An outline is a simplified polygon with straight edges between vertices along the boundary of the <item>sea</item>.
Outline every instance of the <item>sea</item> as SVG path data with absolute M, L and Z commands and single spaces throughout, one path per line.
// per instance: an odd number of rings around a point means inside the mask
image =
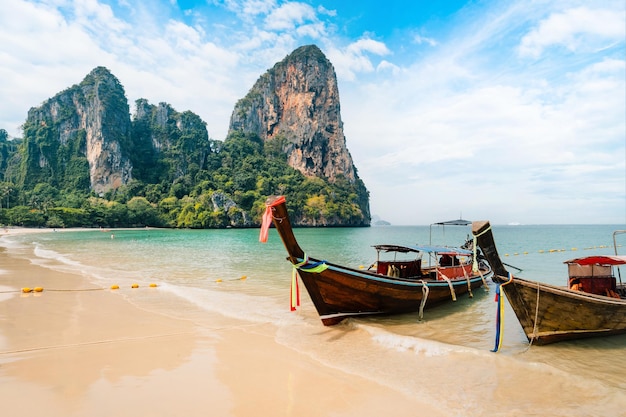
M 447 304 L 425 310 L 421 320 L 417 313 L 388 317 L 352 318 L 332 327 L 323 326 L 302 284 L 301 305 L 295 312 L 289 309 L 292 268 L 281 240 L 275 230 L 271 228 L 268 243 L 259 243 L 259 229 L 179 230 L 145 228 L 5 235 L 0 242 L 9 255 L 26 258 L 38 266 L 82 274 L 95 287 L 108 288 L 112 285 L 128 288 L 135 283 L 142 287 L 157 284 L 155 291 L 176 297 L 194 313 L 276 326 L 276 342 L 309 356 L 319 363 L 372 381 L 434 405 L 450 416 L 626 416 L 626 335 L 564 342 L 545 346 L 530 346 L 507 301 L 504 309 L 502 341 L 499 351 L 494 353 L 496 329 L 496 285 L 489 281 L 487 286 Z M 615 247 L 613 231 L 626 229 L 626 225 L 493 225 L 492 230 L 502 259 L 515 276 L 561 285 L 568 281 L 565 260 L 595 254 L 626 254 L 626 235 L 617 235 Z M 430 244 L 460 246 L 471 235 L 470 228 L 453 226 L 375 226 L 367 228 L 295 228 L 294 232 L 301 246 L 309 256 L 359 268 L 368 268 L 376 259 L 375 244 Z M 145 297 L 136 301 L 130 292 L 127 301 L 139 303 L 141 308 L 163 313 L 168 306 Z M 186 308 L 164 313 L 185 318 Z

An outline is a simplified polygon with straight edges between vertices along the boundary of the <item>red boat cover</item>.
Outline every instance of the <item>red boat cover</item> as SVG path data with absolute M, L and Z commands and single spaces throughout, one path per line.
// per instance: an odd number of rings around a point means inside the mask
M 626 256 L 616 255 L 594 255 L 596 256 L 591 256 L 569 260 L 563 263 L 569 264 L 588 265 L 596 265 L 594 264 L 603 265 L 622 265 L 626 264 Z

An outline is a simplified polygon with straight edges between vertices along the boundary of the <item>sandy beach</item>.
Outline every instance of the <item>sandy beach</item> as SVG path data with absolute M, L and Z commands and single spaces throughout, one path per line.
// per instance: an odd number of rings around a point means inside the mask
M 199 311 L 156 287 L 99 288 L 83 276 L 58 272 L 9 255 L 3 251 L 0 255 L 0 391 L 2 415 L 26 417 L 31 416 L 237 416 L 442 416 L 436 408 L 372 381 L 328 367 L 305 355 L 277 343 L 273 325 L 247 322 Z M 178 310 L 182 313 L 174 317 L 158 313 L 158 305 L 168 306 L 167 311 Z M 22 287 L 43 287 L 43 292 L 22 293 Z M 155 307 L 147 311 L 138 307 L 143 302 Z M 7 233 L 25 233 L 30 231 L 10 229 Z

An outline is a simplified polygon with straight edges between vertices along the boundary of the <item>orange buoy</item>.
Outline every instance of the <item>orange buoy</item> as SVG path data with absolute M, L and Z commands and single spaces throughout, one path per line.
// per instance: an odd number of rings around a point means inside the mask
M 115 290 L 119 289 L 119 286 L 115 284 L 113 286 L 112 284 L 110 288 L 113 290 Z
M 136 284 L 132 284 L 131 287 L 132 288 L 138 288 L 139 286 L 139 285 L 135 283 Z
M 41 287 L 36 287 L 32 290 L 35 292 L 43 292 L 43 288 Z
M 156 283 L 152 283 L 148 285 L 153 288 L 157 287 L 157 284 Z
M 32 289 L 28 287 L 24 287 L 23 289 L 22 287 L 22 292 L 25 293 L 29 293 L 33 290 Z

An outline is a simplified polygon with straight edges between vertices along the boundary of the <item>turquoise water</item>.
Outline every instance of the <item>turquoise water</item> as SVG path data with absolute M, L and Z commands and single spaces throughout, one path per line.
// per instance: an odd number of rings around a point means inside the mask
M 332 328 L 323 327 L 305 292 L 298 312 L 289 312 L 289 290 L 291 271 L 282 242 L 273 228 L 267 244 L 258 243 L 259 229 L 199 230 L 137 230 L 61 232 L 5 236 L 0 242 L 12 256 L 25 257 L 42 266 L 81 273 L 97 287 L 158 284 L 158 291 L 170 293 L 189 306 L 189 310 L 165 312 L 177 316 L 210 314 L 277 326 L 276 340 L 333 367 L 368 378 L 411 395 L 434 400 L 450 415 L 623 415 L 626 404 L 626 337 L 621 336 L 530 348 L 511 310 L 505 311 L 505 331 L 502 352 L 495 354 L 489 351 L 494 345 L 495 321 L 494 285 L 474 292 L 474 299 L 465 298 L 425 312 L 424 320 L 419 321 L 417 314 L 386 318 L 352 319 Z M 565 260 L 590 254 L 613 253 L 612 231 L 626 228 L 622 225 L 494 226 L 493 231 L 503 261 L 523 270 L 519 276 L 560 285 L 566 284 Z M 374 243 L 462 245 L 470 232 L 468 227 L 391 226 L 364 228 L 322 228 L 294 229 L 300 245 L 310 256 L 356 267 L 368 267 L 375 259 Z M 168 308 L 149 299 L 135 300 L 131 294 L 125 296 L 143 308 L 161 311 Z M 37 282 L 25 282 L 24 286 L 36 286 Z M 538 393 L 537 384 L 540 380 L 542 388 Z

